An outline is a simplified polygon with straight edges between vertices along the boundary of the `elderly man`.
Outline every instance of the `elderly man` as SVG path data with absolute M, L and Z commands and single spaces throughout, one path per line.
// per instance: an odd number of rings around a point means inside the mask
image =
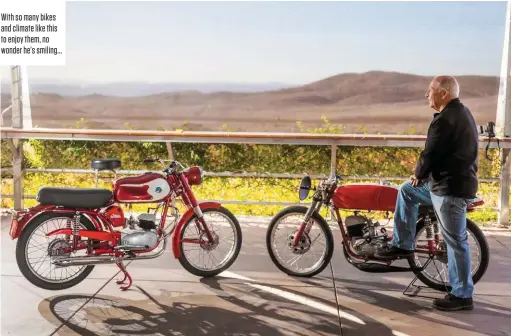
M 392 243 L 378 251 L 375 256 L 384 259 L 399 256 L 407 257 L 413 254 L 413 247 L 419 204 L 433 205 L 439 221 L 441 231 L 448 248 L 448 275 L 452 290 L 444 299 L 435 299 L 432 306 L 442 310 L 454 310 L 473 309 L 472 299 L 474 288 L 471 273 L 470 249 L 467 241 L 466 218 L 467 201 L 476 197 L 478 186 L 477 172 L 478 168 L 478 130 L 474 119 L 470 111 L 459 99 L 459 85 L 452 76 L 438 76 L 433 79 L 426 94 L 430 107 L 437 111 L 429 128 L 425 148 L 421 154 L 413 176 L 400 187 L 394 217 L 394 230 Z

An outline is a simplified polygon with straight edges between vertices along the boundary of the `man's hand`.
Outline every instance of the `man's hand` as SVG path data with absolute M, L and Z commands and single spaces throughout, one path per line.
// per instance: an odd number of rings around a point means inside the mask
M 415 177 L 415 175 L 412 175 L 410 178 L 411 185 L 414 187 L 416 187 L 420 186 L 421 182 L 420 180 Z

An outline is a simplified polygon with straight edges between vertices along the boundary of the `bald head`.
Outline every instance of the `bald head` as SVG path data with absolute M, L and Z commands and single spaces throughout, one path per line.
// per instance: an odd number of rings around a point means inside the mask
M 448 93 L 451 98 L 458 98 L 459 96 L 459 85 L 457 81 L 454 77 L 448 76 L 437 76 L 433 79 L 433 83 L 437 85 L 438 89 L 442 90 L 442 89 L 446 91 Z
M 459 85 L 456 79 L 450 76 L 443 75 L 434 77 L 429 86 L 428 92 L 426 93 L 426 97 L 429 101 L 430 107 L 440 112 L 450 101 L 459 97 Z

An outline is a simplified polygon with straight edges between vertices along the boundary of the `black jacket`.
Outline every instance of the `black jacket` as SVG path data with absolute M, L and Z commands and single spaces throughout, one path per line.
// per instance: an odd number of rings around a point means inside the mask
M 453 196 L 465 198 L 475 198 L 478 188 L 478 181 L 477 177 L 478 165 L 479 136 L 476 123 L 469 109 L 463 105 L 459 99 L 452 99 L 440 113 L 435 113 L 434 118 L 429 128 L 425 148 L 420 155 L 414 175 L 421 180 L 429 180 L 431 192 L 439 196 Z

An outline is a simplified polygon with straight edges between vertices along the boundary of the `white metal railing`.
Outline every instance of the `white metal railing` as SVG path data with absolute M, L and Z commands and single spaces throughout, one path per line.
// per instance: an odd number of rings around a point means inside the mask
M 336 154 L 338 146 L 368 146 L 401 147 L 423 147 L 426 139 L 424 135 L 327 134 L 281 133 L 229 132 L 214 132 L 131 130 L 72 129 L 23 129 L 20 125 L 12 123 L 14 127 L 1 127 L 1 139 L 9 139 L 13 141 L 13 195 L 15 208 L 22 208 L 24 196 L 23 189 L 23 170 L 21 165 L 23 154 L 22 149 L 17 140 L 22 139 L 71 140 L 105 141 L 156 142 L 220 143 L 273 144 L 306 145 L 329 145 L 331 149 L 331 174 L 335 173 L 337 164 Z M 496 138 L 488 139 L 480 137 L 480 147 L 502 148 L 499 205 L 499 222 L 503 225 L 509 226 L 509 171 L 511 147 L 511 138 Z M 19 119 L 22 113 L 17 106 L 12 116 Z M 249 201 L 254 204 L 262 204 L 257 201 Z
M 268 144 L 321 145 L 331 145 L 331 174 L 335 172 L 337 164 L 336 156 L 337 146 L 363 146 L 406 147 L 423 147 L 427 136 L 419 135 L 331 134 L 275 133 L 226 132 L 156 131 L 102 130 L 80 129 L 33 129 L 1 128 L 2 139 L 23 139 L 30 138 L 52 140 L 77 140 L 100 141 L 127 141 L 213 143 Z M 205 176 L 228 177 L 293 178 L 302 178 L 303 174 L 244 172 L 240 173 L 228 172 L 206 172 Z M 511 138 L 497 138 L 489 139 L 480 137 L 480 147 L 485 148 L 489 142 L 489 148 L 511 148 Z M 91 169 L 44 169 L 32 168 L 23 170 L 23 172 L 58 173 L 74 173 L 83 174 L 96 173 Z M 264 205 L 293 205 L 298 203 L 266 201 L 238 200 L 221 200 L 227 204 Z M 390 176 L 342 176 L 347 180 L 372 180 L 389 181 L 406 180 L 408 177 Z M 133 175 L 142 173 L 149 170 L 118 170 L 117 175 Z M 311 177 L 319 179 L 329 178 L 326 174 L 311 175 Z M 481 182 L 495 182 L 503 179 L 491 178 L 489 179 L 480 179 Z M 499 211 L 506 210 L 506 201 L 500 205 Z M 34 199 L 35 195 L 19 195 L 23 198 Z M 16 193 L 12 195 L 1 195 L 7 198 L 16 197 Z M 13 170 L 11 167 L 4 170 Z
M 100 141 L 161 142 L 217 143 L 272 144 L 311 145 L 350 146 L 417 147 L 423 147 L 426 139 L 426 135 L 392 135 L 370 134 L 326 134 L 292 133 L 239 132 L 211 132 L 177 131 L 129 130 L 75 129 L 49 129 L 45 128 L 25 129 L 6 127 L 1 129 L 1 137 L 11 139 L 77 140 Z M 481 135 L 480 140 L 480 147 L 484 148 L 489 140 L 490 148 L 496 148 L 511 149 L 511 138 L 496 138 L 488 139 Z

